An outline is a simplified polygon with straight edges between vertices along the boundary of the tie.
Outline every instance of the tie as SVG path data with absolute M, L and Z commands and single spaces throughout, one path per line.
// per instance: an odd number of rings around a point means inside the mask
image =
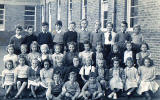
M 96 30 L 96 33 L 98 33 L 98 30 Z
M 112 34 L 110 32 L 109 35 L 108 40 L 111 41 L 112 39 Z

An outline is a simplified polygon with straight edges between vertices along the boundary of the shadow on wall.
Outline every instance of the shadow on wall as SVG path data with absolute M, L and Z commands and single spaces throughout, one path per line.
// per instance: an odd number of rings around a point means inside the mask
M 15 34 L 14 33 L 13 31 L 8 32 L 6 31 L 0 31 L 0 46 L 4 46 L 8 45 L 9 41 L 11 36 Z

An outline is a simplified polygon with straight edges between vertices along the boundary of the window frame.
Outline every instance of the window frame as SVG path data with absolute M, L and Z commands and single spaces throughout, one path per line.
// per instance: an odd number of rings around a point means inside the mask
M 68 27 L 71 21 L 72 21 L 72 17 L 73 5 L 73 0 L 68 0 Z M 71 7 L 71 5 L 72 5 L 72 6 Z
M 104 21 L 107 21 L 108 23 L 108 5 L 109 5 L 107 0 L 106 1 L 102 0 L 101 1 L 101 30 L 103 31 L 107 31 L 107 27 L 104 27 L 104 23 L 105 25 Z M 107 18 L 104 18 L 105 15 L 104 14 L 105 11 L 107 11 Z M 106 6 L 107 4 L 107 8 Z M 105 7 L 105 8 L 104 9 L 104 7 Z
M 4 7 L 2 8 L 0 8 L 1 11 L 3 11 L 3 14 L 0 14 L 1 15 L 4 17 L 1 19 L 0 20 L 4 21 L 3 22 L 2 27 L 0 24 L 0 31 L 4 31 L 5 30 L 5 6 L 4 4 L 0 4 L 1 5 L 3 5 Z
M 83 19 L 87 19 L 87 0 L 82 0 L 82 13 L 81 11 L 82 15 L 81 14 L 82 18 Z

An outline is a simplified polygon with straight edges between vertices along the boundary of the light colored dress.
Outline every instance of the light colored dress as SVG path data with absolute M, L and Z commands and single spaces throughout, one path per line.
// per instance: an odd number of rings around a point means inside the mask
M 143 53 L 145 52 L 140 52 L 136 54 L 136 56 L 137 62 L 139 66 L 143 66 L 142 65 L 143 58 L 147 57 L 151 57 L 150 52 L 148 50 L 147 52 Z
M 18 59 L 18 56 L 16 54 L 10 55 L 8 54 L 4 56 L 3 61 L 4 63 L 9 60 L 12 60 L 14 64 L 14 67 L 16 67 Z
M 2 72 L 2 77 L 4 77 L 4 81 L 3 86 L 9 85 L 13 85 L 14 83 L 14 69 L 8 70 L 9 69 L 4 69 Z
M 95 72 L 95 67 L 93 66 L 82 66 L 79 73 L 81 75 L 89 75 L 91 71 L 92 72 Z
M 64 55 L 62 53 L 56 54 L 58 53 L 54 53 L 51 58 L 52 58 L 53 66 L 54 67 L 58 66 L 57 65 L 57 60 L 60 60 L 64 58 Z
M 41 54 L 41 61 L 45 60 L 46 59 L 52 60 L 51 54 Z
M 29 69 L 30 67 L 26 65 L 23 66 L 19 65 L 15 68 L 15 73 L 14 73 L 16 77 L 17 75 L 17 78 L 28 78 L 29 73 Z
M 111 77 L 109 84 L 110 82 L 110 86 L 111 90 L 118 89 L 123 89 L 123 83 L 120 75 L 121 71 L 120 73 L 120 68 L 113 68 L 112 71 L 112 79 Z M 111 71 L 111 70 L 110 69 L 110 71 Z
M 137 92 L 140 96 L 142 93 L 150 90 L 151 91 L 154 93 L 158 90 L 159 86 L 156 82 L 155 79 L 155 75 L 156 77 L 155 72 L 156 70 L 154 66 L 148 67 L 144 66 L 140 66 L 138 69 L 138 70 L 140 77 L 140 83 L 139 87 L 137 91 Z
M 138 87 L 138 83 L 139 79 L 138 70 L 134 67 L 128 68 L 130 67 L 126 67 L 124 70 L 126 82 L 125 83 L 125 88 L 126 92 L 128 89 Z
M 28 54 L 29 65 L 30 64 L 31 66 L 31 61 L 36 58 L 37 59 L 40 61 L 41 61 L 40 55 L 41 54 L 37 52 L 33 53 L 32 52 Z
M 133 52 L 131 51 L 127 51 L 127 49 L 124 53 L 124 62 L 125 64 L 128 57 L 134 58 L 133 57 Z
M 91 58 L 92 60 L 92 56 L 93 52 L 91 51 L 85 52 L 87 51 L 83 51 L 79 53 L 79 58 L 81 59 L 83 66 L 85 63 L 87 58 Z

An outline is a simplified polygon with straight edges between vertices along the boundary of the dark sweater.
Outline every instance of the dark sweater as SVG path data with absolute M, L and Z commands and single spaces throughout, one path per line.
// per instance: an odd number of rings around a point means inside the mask
M 77 32 L 76 31 L 72 32 L 74 31 L 68 31 L 64 33 L 64 39 L 63 37 L 65 46 L 67 46 L 67 43 L 70 42 L 77 42 Z

